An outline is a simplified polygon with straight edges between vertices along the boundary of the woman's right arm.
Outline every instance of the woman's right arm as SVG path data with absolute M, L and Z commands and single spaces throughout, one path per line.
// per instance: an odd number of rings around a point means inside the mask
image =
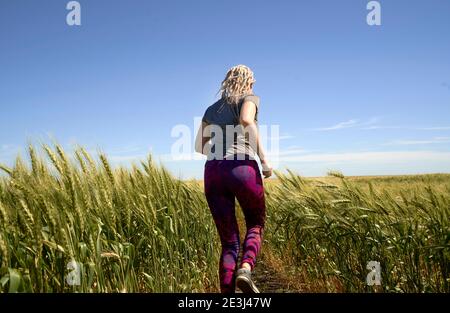
M 207 134 L 208 126 L 209 124 L 203 121 L 202 120 L 202 124 L 201 124 L 197 133 L 195 144 L 195 151 L 202 154 L 207 155 L 207 151 L 208 151 L 205 147 L 208 143 L 210 139 L 211 139 L 210 134 Z
M 272 167 L 266 156 L 259 134 L 257 126 L 255 122 L 256 108 L 256 104 L 253 102 L 248 100 L 243 103 L 241 110 L 240 119 L 240 124 L 245 128 L 245 132 L 249 133 L 250 143 L 253 150 L 257 152 L 259 158 L 260 158 L 263 171 L 263 175 L 267 178 L 272 175 Z

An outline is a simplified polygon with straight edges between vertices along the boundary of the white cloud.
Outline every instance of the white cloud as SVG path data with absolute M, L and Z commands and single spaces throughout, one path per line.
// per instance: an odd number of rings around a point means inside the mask
M 108 149 L 94 148 L 85 148 L 88 153 L 95 158 L 97 158 L 99 154 L 105 154 L 108 160 L 114 165 L 125 165 L 130 163 L 135 162 L 143 161 L 147 159 L 148 155 L 152 153 L 152 147 L 146 149 L 136 145 L 130 145 L 122 147 Z M 73 146 L 76 147 L 77 145 Z
M 370 118 L 366 123 L 363 123 L 363 125 L 371 125 L 376 123 L 381 119 L 378 117 L 374 117 Z
M 356 119 L 352 119 L 344 122 L 339 123 L 330 127 L 318 128 L 313 129 L 311 130 L 320 131 L 328 131 L 344 129 L 350 128 L 369 129 L 375 129 L 372 127 L 378 127 L 376 126 L 369 126 L 378 122 L 380 118 L 376 117 L 373 117 L 366 121 L 360 121 Z
M 446 126 L 428 127 L 419 127 L 399 126 L 379 125 L 371 125 L 373 126 L 364 127 L 360 128 L 364 130 L 369 130 L 388 129 L 395 129 L 414 130 L 433 131 L 446 130 L 450 130 L 450 126 Z
M 189 161 L 193 161 L 206 160 L 206 156 L 199 153 L 193 152 L 192 153 L 188 153 L 170 154 L 172 153 L 165 154 L 155 155 L 155 159 L 157 159 L 161 161 L 162 162 L 172 162 Z
M 278 141 L 282 140 L 291 139 L 295 138 L 295 136 L 287 134 L 285 135 L 281 135 L 277 137 L 268 137 L 265 139 L 270 140 L 280 140 Z M 264 139 L 263 137 L 262 139 Z
M 365 130 L 369 130 L 386 129 L 401 129 L 406 127 L 398 126 L 387 126 L 377 125 L 373 125 L 371 126 L 363 127 L 360 129 Z
M 278 152 L 279 153 L 275 152 L 267 151 L 266 154 L 269 157 L 277 157 L 289 155 L 293 155 L 304 154 L 310 152 L 309 150 L 306 150 L 298 146 L 292 146 L 285 149 Z
M 450 152 L 424 151 L 385 151 L 363 152 L 321 153 L 310 153 L 300 149 L 291 149 L 292 151 L 287 150 L 280 151 L 279 162 L 272 163 L 276 170 L 283 172 L 287 168 L 306 176 L 323 176 L 330 170 L 340 170 L 346 175 L 390 175 L 450 172 Z M 205 158 L 198 162 L 190 161 L 178 162 L 161 160 L 171 172 L 181 174 L 185 177 L 203 178 L 203 165 Z M 276 161 L 272 157 L 271 161 Z
M 432 127 L 416 128 L 419 130 L 432 130 L 430 131 L 437 130 L 450 130 L 450 126 L 439 126 L 437 127 Z
M 450 126 L 441 126 L 419 127 L 412 126 L 390 125 L 379 125 L 380 117 L 373 117 L 368 120 L 364 122 L 356 119 L 353 119 L 343 122 L 337 124 L 329 127 L 314 128 L 310 130 L 317 131 L 330 131 L 344 129 L 353 128 L 357 128 L 363 130 L 371 130 L 394 129 L 416 130 L 431 131 L 450 130 Z
M 325 162 L 329 163 L 346 162 L 380 163 L 393 162 L 399 162 L 422 161 L 430 162 L 437 161 L 450 161 L 450 152 L 422 151 L 380 151 L 376 152 L 355 152 L 333 153 L 322 153 L 288 156 L 280 156 L 280 162 Z
M 15 150 L 19 147 L 13 146 L 15 145 L 6 144 L 2 144 L 1 147 L 0 151 L 6 152 L 7 151 Z
M 419 145 L 434 144 L 449 143 L 450 141 L 450 137 L 437 137 L 427 140 L 398 140 L 387 143 L 384 145 Z
M 107 154 L 106 153 L 106 158 L 107 156 L 108 160 L 114 163 L 130 162 L 137 161 L 145 160 L 147 158 L 148 154 L 144 154 L 128 155 L 121 156 L 113 155 L 112 156 Z
M 358 120 L 355 120 L 353 119 L 351 120 L 339 123 L 333 126 L 321 128 L 316 128 L 312 130 L 319 131 L 329 131 L 342 129 L 355 127 L 358 123 Z
M 262 142 L 267 144 L 268 142 L 275 141 L 279 141 L 291 139 L 295 138 L 296 137 L 288 133 L 283 134 L 275 136 L 268 135 L 267 133 L 261 132 L 260 134 Z
M 110 149 L 106 150 L 107 155 L 108 154 L 115 155 L 119 155 L 138 154 L 142 154 L 143 151 L 150 151 L 153 149 L 150 147 L 146 149 L 139 145 L 127 145 L 127 146 Z
M 6 160 L 10 161 L 10 160 L 15 158 L 22 150 L 21 147 L 20 147 L 16 145 L 6 144 L 2 144 L 0 147 L 0 162 L 5 162 Z

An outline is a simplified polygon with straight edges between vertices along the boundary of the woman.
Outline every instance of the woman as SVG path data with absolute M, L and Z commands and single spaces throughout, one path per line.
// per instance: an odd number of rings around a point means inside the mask
M 258 132 L 257 123 L 257 116 L 259 108 L 259 98 L 253 94 L 253 87 L 255 80 L 252 72 L 247 66 L 238 65 L 228 71 L 220 89 L 221 98 L 207 109 L 203 117 L 196 141 L 196 151 L 208 156 L 205 166 L 204 179 L 205 195 L 221 240 L 222 250 L 219 267 L 221 293 L 234 293 L 235 285 L 245 293 L 255 293 L 259 292 L 251 278 L 251 273 L 256 265 L 256 259 L 261 247 L 265 218 L 265 203 L 263 182 L 256 158 L 258 154 L 263 170 L 263 175 L 267 178 L 272 175 L 272 169 L 265 155 Z M 238 201 L 244 212 L 247 231 L 243 248 L 243 253 L 239 268 L 236 272 L 240 246 L 239 230 L 235 215 L 235 197 Z

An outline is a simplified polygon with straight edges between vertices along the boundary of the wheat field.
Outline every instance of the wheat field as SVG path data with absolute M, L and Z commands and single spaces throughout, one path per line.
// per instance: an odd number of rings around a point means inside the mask
M 449 292 L 450 274 L 450 175 L 433 175 L 361 178 L 346 178 L 340 173 L 331 172 L 329 178 L 309 180 L 292 173 L 285 175 L 278 174 L 279 182 L 273 185 L 269 192 L 268 205 L 272 210 L 268 232 L 272 248 L 293 267 L 299 278 L 312 283 L 308 288 L 313 291 L 330 292 Z M 371 261 L 381 262 L 381 286 L 368 286 L 365 281 L 368 273 L 367 264 Z
M 0 292 L 218 292 L 219 239 L 204 196 L 201 181 L 187 182 L 174 177 L 163 166 L 155 164 L 151 157 L 129 168 L 111 166 L 106 155 L 91 156 L 80 146 L 70 156 L 57 144 L 51 147 L 44 145 L 38 149 L 30 145 L 27 160 L 17 159 L 12 168 L 0 164 L 0 250 Z M 335 171 L 326 178 L 307 179 L 290 172 L 286 174 L 277 173 L 277 179 L 266 182 L 267 220 L 263 250 L 278 261 L 291 279 L 298 281 L 302 287 L 294 292 L 450 292 L 450 175 L 348 178 Z M 367 286 L 366 279 L 368 261 L 378 261 L 381 265 L 382 286 Z M 78 281 L 70 283 L 70 277 L 79 277 Z M 75 267 L 77 276 L 72 276 Z
M 164 167 L 156 167 L 151 158 L 130 169 L 112 169 L 106 157 L 102 154 L 96 162 L 82 147 L 76 150 L 73 157 L 69 158 L 59 145 L 53 148 L 43 146 L 49 163 L 37 155 L 34 148 L 30 146 L 29 151 L 30 167 L 18 158 L 13 169 L 1 167 L 8 175 L 0 181 L 0 212 L 1 290 L 8 292 L 22 291 L 33 292 L 198 292 L 214 289 L 218 282 L 212 264 L 218 263 L 218 247 L 214 244 L 215 228 L 205 201 L 198 187 L 192 186 L 173 178 Z M 81 286 L 71 286 L 66 283 L 67 266 L 72 260 L 81 263 Z

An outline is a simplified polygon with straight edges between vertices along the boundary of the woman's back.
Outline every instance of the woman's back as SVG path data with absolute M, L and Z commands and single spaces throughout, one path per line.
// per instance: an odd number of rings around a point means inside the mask
M 228 103 L 224 98 L 222 98 L 207 108 L 202 120 L 211 126 L 211 132 L 215 134 L 210 138 L 215 149 L 208 154 L 208 159 L 236 159 L 237 156 L 247 156 L 251 159 L 255 159 L 256 153 L 251 147 L 248 136 L 245 136 L 244 128 L 240 125 L 239 121 L 241 109 L 244 102 L 249 101 L 253 102 L 256 106 L 255 122 L 257 122 L 257 115 L 260 101 L 258 96 L 254 95 L 247 95 L 236 105 Z

